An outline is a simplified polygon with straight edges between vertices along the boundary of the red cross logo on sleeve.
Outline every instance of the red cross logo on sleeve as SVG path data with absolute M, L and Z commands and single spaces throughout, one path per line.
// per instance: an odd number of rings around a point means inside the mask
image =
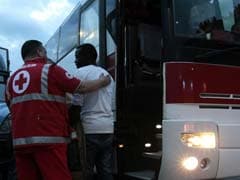
M 14 92 L 18 94 L 22 93 L 28 88 L 30 81 L 30 74 L 28 72 L 24 70 L 25 71 L 21 71 L 16 74 L 13 80 L 12 89 L 13 87 Z

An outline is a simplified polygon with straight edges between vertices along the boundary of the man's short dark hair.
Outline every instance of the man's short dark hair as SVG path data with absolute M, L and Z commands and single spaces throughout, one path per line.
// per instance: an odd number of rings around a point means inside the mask
M 40 41 L 36 40 L 30 40 L 26 41 L 22 46 L 21 51 L 22 58 L 24 59 L 29 56 L 33 56 L 37 55 L 37 51 L 39 47 L 40 48 L 42 45 L 42 43 Z
M 95 48 L 92 44 L 87 43 L 85 44 L 79 45 L 76 49 L 75 55 L 76 59 L 76 60 L 80 62 L 81 66 L 87 65 L 96 64 L 97 54 L 97 52 Z

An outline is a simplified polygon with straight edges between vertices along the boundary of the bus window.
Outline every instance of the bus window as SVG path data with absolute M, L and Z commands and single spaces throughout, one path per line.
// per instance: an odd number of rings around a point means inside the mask
M 6 69 L 6 66 L 0 53 L 0 70 L 2 70 Z
M 74 62 L 75 60 L 75 51 L 72 51 L 66 56 L 58 63 L 59 65 L 60 66 L 67 70 L 69 73 L 73 74 L 76 70 L 77 69 Z
M 190 21 L 189 19 L 190 28 L 192 29 L 193 33 L 197 32 L 199 27 L 199 24 L 214 17 L 219 18 L 217 15 L 217 7 L 215 5 L 214 1 L 210 1 L 208 0 L 202 1 L 203 0 L 199 1 L 195 1 L 197 2 L 191 7 L 190 12 Z
M 60 37 L 59 48 L 59 59 L 60 59 L 73 48 L 77 45 L 78 41 L 78 29 L 79 13 L 79 9 L 77 9 L 65 22 L 61 27 Z
M 107 36 L 107 41 L 110 40 L 108 36 L 111 35 L 112 41 L 113 39 L 116 43 L 116 1 L 114 0 L 115 1 L 109 0 L 107 0 L 106 3 L 106 20 Z
M 6 84 L 9 73 L 8 60 L 8 50 L 0 47 L 0 102 L 4 102 L 5 100 L 4 94 L 5 88 L 5 84 Z M 1 119 L 0 117 L 0 121 L 1 123 Z
M 108 31 L 106 33 L 107 47 L 107 55 L 109 55 L 115 52 L 116 45 L 113 40 L 112 37 L 112 35 L 111 37 Z
M 58 59 L 58 52 L 57 54 L 58 50 L 59 34 L 59 28 L 51 38 L 50 38 L 45 46 L 47 50 L 47 56 L 51 59 L 56 62 Z
M 108 0 L 106 2 L 106 27 L 107 27 L 106 31 L 107 49 L 107 55 L 111 54 L 111 53 L 115 52 L 116 45 L 114 41 L 116 38 L 116 6 L 116 1 Z
M 115 62 L 116 42 L 116 1 L 114 0 L 107 0 L 106 3 L 106 45 L 107 49 L 106 54 L 107 52 L 106 67 L 107 69 L 114 79 L 115 75 Z
M 96 48 L 99 55 L 99 7 L 98 1 L 94 1 L 84 12 L 82 12 L 81 16 L 80 35 L 80 44 L 86 43 L 90 43 L 94 45 Z
M 7 70 L 6 61 L 6 57 L 4 57 L 4 53 L 7 53 L 1 50 L 3 49 L 0 49 L 0 102 L 4 102 L 5 100 L 4 96 L 5 86 L 7 78 L 6 74 Z
M 2 71 L 7 70 L 7 63 L 6 50 L 2 49 L 0 49 L 0 70 Z
M 87 2 L 87 0 L 80 0 L 80 4 L 82 5 L 86 3 L 84 2 Z

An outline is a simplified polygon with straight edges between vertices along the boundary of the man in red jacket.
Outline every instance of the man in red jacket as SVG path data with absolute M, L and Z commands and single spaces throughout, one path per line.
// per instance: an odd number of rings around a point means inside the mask
M 81 93 L 90 92 L 98 89 L 110 83 L 110 78 L 106 76 L 102 76 L 98 79 L 91 81 L 82 81 L 72 76 L 63 69 L 56 65 L 47 63 L 47 56 L 46 51 L 41 42 L 36 40 L 29 40 L 24 43 L 21 50 L 22 57 L 24 61 L 24 65 L 10 76 L 6 90 L 6 99 L 12 115 L 13 143 L 15 150 L 17 170 L 19 180 L 68 180 L 72 179 L 67 164 L 66 151 L 70 128 L 69 127 L 69 122 L 65 96 L 66 93 L 72 93 L 76 92 Z

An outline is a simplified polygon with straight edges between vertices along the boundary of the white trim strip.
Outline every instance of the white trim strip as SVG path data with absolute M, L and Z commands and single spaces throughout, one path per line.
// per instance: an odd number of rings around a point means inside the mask
M 43 67 L 41 75 L 41 93 L 46 94 L 48 94 L 48 75 L 50 64 L 45 64 Z
M 19 138 L 13 139 L 13 144 L 14 146 L 21 145 L 39 144 L 43 144 L 58 143 L 69 143 L 70 141 L 70 139 L 65 137 L 57 137 L 53 136 L 52 138 L 52 136 L 48 137 L 44 136 L 39 136 L 35 137 Z
M 11 103 L 11 105 L 28 101 L 38 100 L 49 101 L 63 103 L 65 104 L 66 102 L 66 98 L 61 96 L 47 94 L 33 93 L 31 94 L 29 94 L 25 95 L 12 98 Z

